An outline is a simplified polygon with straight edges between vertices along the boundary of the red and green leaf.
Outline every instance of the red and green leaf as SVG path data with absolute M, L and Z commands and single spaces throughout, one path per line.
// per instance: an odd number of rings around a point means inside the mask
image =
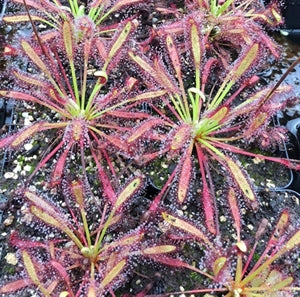
M 181 204 L 184 202 L 188 192 L 190 185 L 191 178 L 193 170 L 192 169 L 192 159 L 190 154 L 188 152 L 184 160 L 183 161 L 182 166 L 180 171 L 180 175 L 178 184 L 177 197 L 177 201 Z
M 118 195 L 115 202 L 114 207 L 117 210 L 129 199 L 141 188 L 142 184 L 142 179 L 141 177 L 137 177 L 127 184 L 123 190 Z
M 58 209 L 54 207 L 44 199 L 33 192 L 26 190 L 24 193 L 24 197 L 29 200 L 33 204 L 30 208 L 31 213 L 41 220 L 45 223 L 51 225 L 64 233 L 81 249 L 83 246 L 81 242 L 77 237 L 72 230 L 72 226 L 69 225 L 67 217 L 63 214 Z
M 171 225 L 172 226 L 181 230 L 182 230 L 187 233 L 202 241 L 210 247 L 214 249 L 212 244 L 208 237 L 204 234 L 201 230 L 190 223 L 184 220 L 174 216 L 163 211 L 162 215 L 165 221 Z

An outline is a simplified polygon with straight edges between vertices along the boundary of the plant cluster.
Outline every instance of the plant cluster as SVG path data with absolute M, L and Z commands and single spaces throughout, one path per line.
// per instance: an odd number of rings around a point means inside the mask
M 280 59 L 280 49 L 264 30 L 265 26 L 273 28 L 283 22 L 275 0 L 266 7 L 260 1 L 206 0 L 164 1 L 118 0 L 69 1 L 49 0 L 12 0 L 23 12 L 3 16 L 3 21 L 11 24 L 30 23 L 33 33 L 15 44 L 6 46 L 4 54 L 22 58 L 22 67 L 12 63 L 7 72 L 12 84 L 0 90 L 0 97 L 17 102 L 36 117 L 33 121 L 0 138 L 0 148 L 10 151 L 23 150 L 26 143 L 52 141 L 41 146 L 40 157 L 31 173 L 11 195 L 25 205 L 22 229 L 30 228 L 29 236 L 17 231 L 10 233 L 9 243 L 16 249 L 24 271 L 12 279 L 1 281 L 0 294 L 4 296 L 34 288 L 39 296 L 64 297 L 119 295 L 137 264 L 144 261 L 178 269 L 185 269 L 199 276 L 197 287 L 186 292 L 192 294 L 198 293 L 230 297 L 291 296 L 300 289 L 287 269 L 279 270 L 283 255 L 294 253 L 300 242 L 300 230 L 296 223 L 290 224 L 290 211 L 284 207 L 264 249 L 259 243 L 268 223 L 265 219 L 251 239 L 246 239 L 241 212 L 256 212 L 260 207 L 260 201 L 253 181 L 240 160 L 240 155 L 268 162 L 274 162 L 294 170 L 300 170 L 300 161 L 272 156 L 266 152 L 286 140 L 285 128 L 272 125 L 272 116 L 296 100 L 291 86 L 281 85 L 281 81 L 263 87 L 257 74 L 268 62 L 269 57 Z M 218 211 L 223 208 L 229 209 L 225 214 L 232 223 L 229 231 L 235 233 L 230 241 L 219 221 Z M 201 266 L 185 253 L 188 247 L 197 249 L 201 255 Z M 149 184 L 157 184 L 157 193 L 145 198 Z M 136 294 L 143 296 L 149 293 L 151 286 L 146 286 Z M 161 166 L 166 169 L 162 180 L 156 177 Z M 54 193 L 51 198 L 43 192 Z

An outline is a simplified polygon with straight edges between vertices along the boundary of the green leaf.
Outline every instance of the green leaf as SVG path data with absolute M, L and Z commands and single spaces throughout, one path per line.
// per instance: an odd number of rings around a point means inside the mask
M 14 16 L 7 16 L 3 17 L 3 20 L 8 23 L 14 23 L 25 22 L 29 22 L 30 20 L 28 16 L 29 15 L 16 15 Z M 34 21 L 45 22 L 49 23 L 46 20 L 38 16 L 32 15 L 31 14 L 31 19 Z
M 298 231 L 293 235 L 283 247 L 282 251 L 285 253 L 289 251 L 294 248 L 300 244 L 300 230 Z
M 130 50 L 129 52 L 128 50 L 128 56 L 141 67 L 141 70 L 142 68 L 144 72 L 145 71 L 153 77 L 155 78 L 154 75 L 156 71 L 155 71 L 153 67 L 151 67 L 149 63 L 139 56 L 134 52 Z
M 172 226 L 173 226 L 186 232 L 205 242 L 207 245 L 213 248 L 213 247 L 209 239 L 204 234 L 201 230 L 189 223 L 177 217 L 171 215 L 165 212 L 162 212 L 163 219 Z
M 13 148 L 15 148 L 19 146 L 21 144 L 26 140 L 32 137 L 32 135 L 37 133 L 40 129 L 42 125 L 41 123 L 36 123 L 27 128 L 16 135 L 15 134 L 15 139 L 11 142 L 10 146 Z
M 218 6 L 216 14 L 216 16 L 221 16 L 233 2 L 235 0 L 226 0 L 225 3 L 224 3 L 220 6 Z
M 109 52 L 106 60 L 102 70 L 105 71 L 108 65 L 112 59 L 123 45 L 124 43 L 127 39 L 130 33 L 133 26 L 133 23 L 131 22 L 127 22 L 127 23 L 122 30 L 117 38 L 114 42 Z
M 72 39 L 73 34 L 73 30 L 70 23 L 68 21 L 64 21 L 63 26 L 63 33 L 64 45 L 69 62 L 70 66 L 73 85 L 74 92 L 76 100 L 77 105 L 80 106 L 79 98 L 78 83 L 74 64 L 73 37 Z
M 37 67 L 39 67 L 42 72 L 47 76 L 51 83 L 58 92 L 63 96 L 64 96 L 63 92 L 60 89 L 53 77 L 48 67 L 42 60 L 29 43 L 24 40 L 22 40 L 21 43 L 21 45 L 26 54 L 33 62 Z
M 31 60 L 40 68 L 40 70 L 46 74 L 47 74 L 48 78 L 52 78 L 52 76 L 48 68 L 44 63 L 39 56 L 27 41 L 23 40 L 21 41 L 21 45 L 23 49 Z
M 24 196 L 33 204 L 30 209 L 33 214 L 38 218 L 47 224 L 49 224 L 57 228 L 63 232 L 71 238 L 77 246 L 81 249 L 83 246 L 79 239 L 75 235 L 71 229 L 67 225 L 68 219 L 61 213 L 51 205 L 45 201 L 45 200 L 34 193 L 26 189 Z
M 251 45 L 251 46 L 241 58 L 237 60 L 236 64 L 235 65 L 225 78 L 217 93 L 210 104 L 209 109 L 211 110 L 219 106 L 237 80 L 241 78 L 242 74 L 243 76 L 257 58 L 259 53 L 259 44 L 255 43 Z
M 190 31 L 191 36 L 190 36 L 194 63 L 195 71 L 195 87 L 196 89 L 200 89 L 200 69 L 201 59 L 202 51 L 201 53 L 202 47 L 201 49 L 200 33 L 198 29 L 198 25 L 196 23 L 194 19 L 190 18 L 189 21 L 191 25 L 191 33 Z
M 187 143 L 191 137 L 191 133 L 192 133 L 191 129 L 192 129 L 191 125 L 186 124 L 182 124 L 177 130 L 175 134 L 173 136 L 170 145 L 171 150 L 175 150 L 182 149 Z
M 241 62 L 236 65 L 231 72 L 233 77 L 234 82 L 236 82 L 249 68 L 253 63 L 258 56 L 259 49 L 259 45 L 255 43 L 256 44 L 253 44 L 247 52 L 245 56 L 242 58 Z
M 118 276 L 126 264 L 128 262 L 124 259 L 122 260 L 116 264 L 114 266 L 105 276 L 102 281 L 100 285 L 103 288 L 107 287 L 113 280 L 115 278 Z
M 65 21 L 63 24 L 63 34 L 64 44 L 66 52 L 68 59 L 71 63 L 71 60 L 73 63 L 73 54 L 74 56 L 73 49 L 72 32 L 72 28 L 69 22 Z
M 142 253 L 145 255 L 155 255 L 169 253 L 177 250 L 176 246 L 172 245 L 161 245 L 159 246 L 149 247 L 142 250 Z
M 227 157 L 225 157 L 226 162 L 230 170 L 230 174 L 232 175 L 245 197 L 250 200 L 254 208 L 255 206 L 256 208 L 257 204 L 257 203 L 255 195 L 248 180 L 245 175 L 242 171 L 240 167 L 231 159 Z
M 213 268 L 214 276 L 217 277 L 220 272 L 225 265 L 227 261 L 227 258 L 225 257 L 220 257 L 216 259 L 213 264 Z
M 33 263 L 29 255 L 26 251 L 23 251 L 22 254 L 23 259 L 25 268 L 26 268 L 28 274 L 32 281 L 44 295 L 46 297 L 51 297 L 48 290 L 43 286 L 39 279 Z
M 133 179 L 118 196 L 117 198 L 114 206 L 116 210 L 117 209 L 120 208 L 122 204 L 130 198 L 131 198 L 134 193 L 139 189 L 142 183 L 142 178 L 140 177 L 136 177 L 138 178 Z

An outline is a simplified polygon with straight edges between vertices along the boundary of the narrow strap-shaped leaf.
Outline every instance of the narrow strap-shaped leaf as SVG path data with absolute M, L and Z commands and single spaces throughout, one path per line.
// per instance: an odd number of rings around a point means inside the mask
M 74 53 L 73 46 L 74 48 L 73 41 L 73 29 L 68 21 L 64 21 L 63 26 L 63 35 L 64 45 L 69 63 L 71 72 L 73 87 L 77 105 L 80 106 L 80 101 L 79 96 L 78 85 L 75 68 L 74 63 Z
M 132 197 L 133 194 L 141 187 L 142 183 L 142 178 L 140 177 L 136 177 L 138 178 L 133 179 L 117 197 L 115 205 L 114 204 L 115 209 L 119 209 L 125 201 Z
M 278 242 L 281 236 L 283 236 L 286 229 L 289 225 L 289 220 L 290 218 L 289 213 L 287 209 L 285 209 L 281 214 L 272 234 L 268 243 L 268 247 L 270 245 L 275 246 Z
M 62 218 L 57 215 L 55 217 L 52 212 L 51 214 L 46 210 L 44 210 L 36 206 L 31 206 L 30 209 L 31 213 L 41 220 L 45 222 L 47 224 L 49 224 L 62 231 L 80 248 L 82 248 L 83 247 L 81 242 L 80 241 L 75 235 L 71 229 L 67 226 L 66 225 L 67 218 Z
M 164 123 L 165 122 L 157 118 L 155 118 L 146 121 L 139 126 L 138 128 L 133 130 L 131 135 L 128 137 L 127 142 L 130 143 L 134 142 L 135 141 L 140 138 L 149 131 L 153 130 L 154 126 L 163 125 Z
M 132 103 L 147 100 L 154 99 L 162 96 L 166 94 L 168 92 L 164 90 L 158 90 L 156 91 L 151 91 L 142 93 L 134 97 L 116 104 L 101 111 L 100 112 L 95 114 L 94 117 L 98 117 L 103 114 L 107 113 L 109 111 L 114 110 L 118 107 L 122 106 L 128 103 Z
M 1 285 L 0 289 L 0 293 L 3 294 L 15 292 L 19 290 L 21 290 L 28 286 L 32 285 L 33 283 L 31 279 L 29 278 L 22 278 L 22 279 L 10 282 L 10 283 L 3 285 Z
M 116 241 L 114 241 L 108 244 L 105 244 L 101 250 L 102 251 L 103 251 L 114 248 L 119 247 L 131 246 L 141 242 L 142 239 L 144 235 L 144 231 L 143 230 L 139 230 L 136 234 L 132 234 L 125 236 L 120 239 Z
M 255 208 L 258 206 L 257 200 L 253 190 L 252 189 L 251 185 L 246 176 L 238 164 L 231 158 L 227 156 L 220 150 L 216 147 L 222 147 L 220 148 L 225 149 L 227 148 L 227 144 L 208 141 L 203 139 L 199 139 L 199 143 L 201 143 L 204 147 L 206 149 L 215 157 L 219 157 L 220 158 L 220 162 L 224 161 L 227 163 L 223 166 L 227 166 L 230 174 L 236 183 L 239 187 L 243 194 L 251 204 L 252 207 Z
M 100 285 L 103 288 L 107 287 L 114 279 L 118 276 L 125 266 L 128 260 L 124 259 L 122 260 L 116 264 L 114 266 L 111 270 L 106 273 Z
M 213 269 L 214 275 L 216 278 L 220 272 L 225 265 L 226 265 L 227 259 L 226 257 L 219 257 L 214 261 L 213 265 Z
M 65 126 L 65 123 L 57 123 L 38 122 L 16 133 L 0 139 L 0 149 L 5 147 L 6 146 L 10 147 L 13 149 L 17 148 L 19 146 L 24 142 L 29 139 L 35 134 L 38 132 L 49 129 L 53 129 L 58 128 Z
M 200 32 L 197 24 L 193 18 L 189 18 L 188 21 L 191 27 L 190 28 L 190 36 L 192 51 L 194 64 L 195 70 L 195 85 L 196 89 L 200 89 L 200 68 L 201 62 L 202 48 L 200 38 Z
M 224 14 L 228 7 L 232 4 L 234 0 L 226 0 L 222 5 L 218 5 L 217 12 L 216 16 L 220 16 L 220 15 Z
M 140 66 L 143 71 L 145 71 L 153 77 L 156 78 L 152 75 L 154 75 L 156 71 L 155 70 L 146 60 L 142 58 L 134 52 L 130 50 L 128 53 L 129 57 Z
M 210 104 L 210 109 L 213 109 L 220 105 L 223 100 L 230 90 L 231 88 L 241 76 L 245 74 L 248 69 L 252 66 L 258 55 L 259 49 L 259 44 L 255 43 L 251 45 L 251 46 L 241 58 L 237 60 L 236 64 L 235 65 L 225 78 L 217 93 Z
M 300 170 L 300 161 L 291 159 L 281 158 L 257 154 L 246 151 L 243 150 L 237 147 L 224 142 L 219 142 L 214 139 L 214 141 L 212 141 L 213 145 L 210 149 L 213 149 L 214 146 L 223 149 L 225 149 L 233 153 L 237 153 L 243 155 L 270 161 L 278 163 L 295 170 Z
M 178 185 L 177 195 L 177 199 L 178 203 L 182 204 L 185 200 L 190 186 L 191 177 L 192 173 L 192 161 L 191 154 L 189 153 L 187 153 L 185 158 L 182 164 Z
M 125 111 L 115 110 L 106 113 L 108 114 L 119 118 L 130 119 L 145 119 L 149 117 L 149 114 L 145 112 L 135 112 Z
M 233 188 L 231 186 L 228 192 L 228 200 L 234 223 L 237 234 L 237 239 L 239 243 L 240 240 L 241 220 L 240 216 L 240 212 L 237 201 L 235 192 Z
M 66 283 L 70 284 L 70 278 L 66 268 L 59 262 L 55 260 L 51 260 L 50 263 L 58 272 L 62 278 L 63 278 L 65 282 L 66 280 Z
M 279 251 L 270 257 L 260 266 L 254 271 L 241 281 L 240 285 L 243 286 L 254 279 L 261 271 L 268 267 L 276 260 L 286 253 L 290 251 L 296 247 L 300 244 L 300 230 L 298 230 L 279 250 Z
M 226 156 L 225 160 L 230 170 L 230 174 L 232 175 L 236 182 L 239 187 L 246 198 L 252 202 L 253 207 L 257 207 L 257 203 L 256 198 L 249 181 L 241 169 L 234 160 Z
M 181 66 L 179 55 L 175 44 L 173 38 L 170 36 L 172 35 L 167 35 L 166 39 L 166 43 L 170 58 L 171 58 L 172 63 L 175 70 L 177 79 L 178 79 L 181 91 L 181 95 L 184 96 L 185 96 L 185 91 L 182 77 Z
M 123 7 L 124 6 L 129 5 L 133 6 L 136 3 L 142 2 L 145 0 L 118 0 L 112 7 L 112 8 L 103 15 L 96 24 L 97 25 L 98 25 L 106 19 L 110 14 L 119 9 Z
M 283 247 L 281 252 L 280 250 L 280 254 L 286 253 L 287 252 L 294 248 L 300 244 L 300 230 L 298 230 L 287 242 Z
M 209 116 L 209 119 L 215 121 L 217 125 L 218 124 L 222 123 L 224 120 L 224 119 L 228 113 L 229 112 L 229 108 L 226 106 L 222 106 L 222 107 L 213 112 L 212 115 Z
M 29 255 L 26 251 L 23 251 L 22 255 L 25 268 L 26 268 L 28 274 L 32 281 L 44 295 L 46 297 L 51 297 L 48 290 L 43 286 L 38 277 L 37 272 L 32 261 L 30 256 Z
M 48 78 L 52 77 L 52 76 L 44 62 L 41 59 L 28 42 L 24 40 L 22 40 L 21 43 L 22 47 L 26 53 L 35 65 L 37 65 L 46 75 L 47 73 Z
M 170 149 L 175 151 L 181 149 L 190 141 L 192 133 L 192 126 L 188 124 L 183 124 L 179 126 L 176 131 L 172 138 L 170 145 Z
M 84 196 L 84 192 L 83 183 L 80 181 L 74 180 L 70 185 L 71 192 L 76 201 L 76 202 L 79 206 L 79 208 L 83 210 L 84 209 L 85 201 Z
M 51 176 L 51 186 L 53 187 L 58 185 L 61 183 L 64 170 L 65 170 L 66 160 L 70 150 L 72 146 L 72 142 L 69 142 L 67 146 L 65 147 L 63 152 L 59 157 L 57 161 L 54 169 Z
M 21 45 L 23 49 L 28 56 L 33 62 L 35 65 L 39 67 L 41 71 L 45 74 L 53 86 L 57 91 L 57 92 L 63 96 L 65 96 L 64 95 L 59 86 L 56 82 L 52 75 L 51 71 L 48 68 L 48 67 L 39 56 L 31 46 L 29 43 L 24 40 L 22 40 L 21 43 Z
M 68 273 L 66 267 L 65 267 L 59 262 L 55 260 L 51 260 L 50 263 L 55 269 L 59 274 L 67 285 L 69 289 L 70 291 L 71 289 L 71 281 Z
M 126 24 L 119 34 L 111 47 L 104 65 L 102 70 L 104 70 L 105 71 L 108 65 L 112 59 L 117 53 L 127 39 L 132 29 L 133 25 L 134 24 L 130 21 L 126 23 Z
M 231 71 L 232 78 L 235 83 L 250 67 L 257 58 L 258 56 L 259 48 L 259 44 L 254 43 L 246 53 L 245 57 L 244 55 L 240 62 L 235 65 L 235 66 Z
M 102 39 L 96 39 L 95 42 L 97 49 L 99 54 L 103 60 L 106 60 L 108 56 L 107 49 L 107 48 Z
M 20 132 L 15 135 L 15 139 L 11 142 L 10 146 L 13 148 L 16 148 L 26 140 L 28 139 L 38 132 L 42 126 L 42 123 L 35 123 L 24 130 Z
M 33 134 L 37 133 L 40 129 L 40 123 L 35 123 L 37 124 L 32 125 L 25 129 L 12 135 L 10 135 L 1 139 L 0 140 L 0 149 L 7 147 L 16 148 L 23 143 L 23 142 L 32 137 Z
M 33 85 L 40 87 L 45 88 L 47 84 L 42 80 L 40 79 L 38 79 L 32 76 L 30 76 L 27 74 L 23 73 L 19 71 L 15 71 L 13 72 L 16 78 L 25 82 L 28 84 Z
M 217 235 L 219 231 L 218 232 L 218 227 L 216 223 L 216 214 L 215 203 L 214 201 L 215 197 L 208 185 L 207 178 L 210 174 L 209 170 L 205 165 L 207 161 L 206 162 L 206 157 L 203 152 L 201 147 L 196 143 L 196 148 L 198 159 L 201 174 L 202 184 L 202 189 L 201 198 L 204 211 L 205 219 L 205 223 L 208 229 L 212 234 Z
M 153 76 L 158 83 L 163 87 L 169 91 L 169 92 L 176 93 L 179 95 L 180 95 L 177 87 L 173 82 L 169 76 L 166 70 L 163 66 L 161 62 L 156 57 L 154 60 L 154 65 L 155 73 L 153 73 Z
M 96 297 L 97 295 L 96 291 L 97 293 L 96 285 L 94 280 L 90 280 L 89 285 L 87 292 L 87 297 Z
M 170 224 L 170 225 L 182 230 L 192 235 L 201 240 L 210 247 L 214 249 L 212 244 L 209 239 L 201 230 L 189 223 L 184 220 L 174 216 L 165 212 L 162 212 L 162 215 L 165 221 Z
M 24 142 L 29 139 L 35 134 L 42 131 L 49 129 L 57 129 L 66 125 L 66 123 L 56 123 L 38 122 L 16 133 L 0 139 L 0 149 L 1 149 L 7 146 L 13 149 L 15 149 L 19 147 Z
M 72 28 L 69 22 L 65 21 L 63 24 L 63 33 L 64 45 L 68 59 L 73 62 L 74 60 L 73 46 L 72 33 Z
M 293 280 L 294 280 L 293 277 L 288 277 L 282 280 L 283 276 L 279 271 L 273 270 L 272 270 L 266 280 L 266 284 L 270 287 L 268 291 L 269 292 L 277 292 L 292 284 Z
M 93 126 L 89 126 L 88 128 L 93 131 L 97 133 L 97 134 L 105 139 L 110 142 L 113 146 L 117 147 L 123 151 L 126 151 L 127 149 L 127 144 L 118 137 L 114 137 L 116 136 L 106 134 Z
M 12 91 L 0 90 L 0 95 L 5 97 L 14 99 L 15 100 L 25 101 L 39 104 L 42 106 L 44 106 L 54 111 L 55 111 L 65 117 L 70 117 L 70 116 L 66 111 L 61 108 L 56 104 L 46 99 L 44 100 L 42 100 L 36 97 L 26 93 L 17 91 Z
M 44 9 L 44 8 L 41 4 L 39 0 L 38 2 L 35 0 L 26 0 L 26 3 L 27 5 L 32 7 L 40 11 L 43 11 Z M 23 0 L 14 0 L 13 2 L 17 3 L 24 4 Z
M 245 132 L 244 133 L 245 138 L 253 136 L 258 130 L 260 128 L 269 120 L 270 116 L 271 115 L 267 112 L 258 112 L 257 114 L 252 117 L 254 118 L 252 118 L 249 126 Z
M 154 246 L 143 249 L 142 252 L 145 255 L 155 255 L 168 253 L 173 252 L 177 250 L 176 246 L 172 245 L 157 245 L 159 246 Z
M 36 65 L 40 68 L 41 71 L 45 73 L 50 80 L 53 80 L 51 73 L 46 65 L 35 51 L 27 41 L 23 40 L 21 41 L 21 45 L 24 50 L 29 57 L 34 63 Z
M 80 248 L 82 248 L 82 245 L 78 238 L 74 235 L 73 231 L 69 228 L 68 223 L 68 219 L 57 209 L 53 207 L 53 206 L 46 202 L 46 200 L 40 197 L 32 191 L 26 190 L 23 196 L 28 199 L 33 205 L 30 209 L 33 214 L 40 219 L 46 223 L 51 225 L 67 234 L 74 242 Z
M 99 161 L 98 157 L 94 151 L 95 150 L 91 150 L 94 161 L 95 161 L 99 176 L 99 178 L 101 182 L 104 194 L 104 197 L 109 199 L 110 203 L 114 204 L 116 200 L 116 194 L 113 188 L 110 180 L 103 168 L 103 166 Z
M 3 20 L 8 23 L 13 23 L 26 22 L 30 21 L 30 20 L 27 14 L 25 15 L 21 15 L 21 14 L 19 15 L 9 16 L 5 16 L 4 15 Z M 39 21 L 41 22 L 46 21 L 43 18 L 35 15 L 31 15 L 31 19 L 34 21 Z

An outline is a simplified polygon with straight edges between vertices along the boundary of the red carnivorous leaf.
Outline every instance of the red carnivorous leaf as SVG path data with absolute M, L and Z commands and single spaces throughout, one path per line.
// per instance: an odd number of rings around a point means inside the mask
M 15 281 L 9 283 L 0 287 L 0 292 L 1 294 L 10 293 L 23 289 L 28 286 L 32 285 L 33 283 L 31 279 L 29 278 L 25 278 Z
M 177 197 L 177 201 L 181 204 L 183 203 L 187 195 L 189 189 L 192 172 L 192 159 L 190 154 L 187 154 L 182 164 L 178 186 Z

